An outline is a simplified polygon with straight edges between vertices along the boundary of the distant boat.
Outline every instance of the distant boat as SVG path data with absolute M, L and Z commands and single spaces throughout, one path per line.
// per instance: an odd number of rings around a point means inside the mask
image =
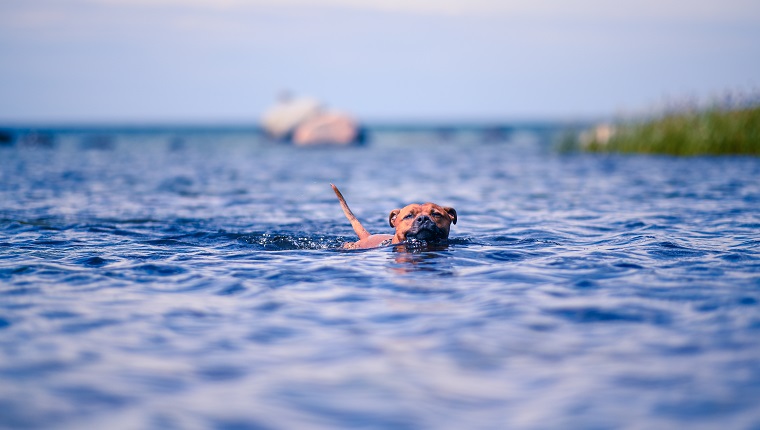
M 326 145 L 349 145 L 363 143 L 365 138 L 362 128 L 350 115 L 340 112 L 328 109 L 316 99 L 304 97 L 300 98 L 294 98 L 284 94 L 274 106 L 266 111 L 262 117 L 261 124 L 267 135 L 277 140 L 289 142 L 299 146 Z

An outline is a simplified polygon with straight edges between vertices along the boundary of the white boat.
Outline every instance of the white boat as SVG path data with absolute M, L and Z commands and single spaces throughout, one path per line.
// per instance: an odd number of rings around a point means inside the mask
M 364 142 L 364 133 L 357 121 L 347 114 L 337 111 L 328 109 L 316 99 L 306 97 L 294 98 L 286 95 L 281 97 L 278 103 L 264 113 L 261 120 L 261 124 L 267 135 L 277 140 L 290 142 L 299 146 L 326 145 L 348 145 Z

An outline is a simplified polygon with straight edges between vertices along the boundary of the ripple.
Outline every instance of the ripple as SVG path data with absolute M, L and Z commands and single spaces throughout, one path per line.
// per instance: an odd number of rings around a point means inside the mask
M 40 314 L 43 318 L 54 320 L 62 319 L 77 318 L 81 316 L 81 314 L 70 311 L 48 311 Z
M 53 374 L 62 372 L 71 368 L 74 363 L 58 360 L 45 359 L 21 364 L 0 366 L 0 375 L 5 378 L 13 380 L 25 380 L 36 379 L 42 377 L 49 377 Z
M 614 266 L 626 269 L 643 269 L 644 267 L 640 265 L 634 263 L 624 262 L 618 262 L 620 263 L 615 263 Z
M 296 335 L 298 331 L 287 327 L 267 327 L 258 330 L 247 336 L 247 339 L 260 344 L 270 344 L 286 340 Z
M 492 252 L 484 253 L 484 257 L 490 259 L 500 261 L 518 261 L 523 259 L 526 257 L 523 253 L 508 251 L 494 251 Z
M 662 242 L 657 244 L 656 248 L 649 250 L 650 254 L 663 258 L 692 258 L 704 256 L 707 252 L 700 250 L 694 249 L 676 244 L 672 242 Z
M 107 260 L 97 256 L 93 256 L 95 257 L 88 257 L 81 260 L 80 259 L 80 264 L 82 264 L 89 267 L 100 267 L 104 266 L 109 263 L 109 260 Z
M 160 239 L 148 240 L 143 242 L 150 245 L 161 246 L 168 246 L 172 247 L 177 246 L 185 246 L 189 244 L 176 239 L 164 238 L 166 239 Z
M 94 411 L 101 409 L 121 408 L 133 403 L 134 399 L 130 397 L 106 391 L 95 387 L 80 385 L 57 387 L 51 391 L 57 394 L 81 405 L 83 409 Z
M 606 308 L 588 306 L 584 307 L 557 308 L 548 310 L 548 313 L 574 322 L 583 323 L 601 323 L 618 322 L 641 323 L 651 323 L 657 325 L 666 325 L 670 323 L 671 318 L 669 314 L 653 309 L 628 307 L 619 309 L 615 308 Z
M 99 329 L 110 326 L 118 325 L 122 322 L 120 320 L 104 318 L 102 319 L 69 323 L 61 327 L 61 332 L 69 334 L 77 334 Z
M 216 294 L 224 296 L 228 296 L 237 295 L 249 290 L 241 284 L 236 282 L 225 286 L 218 290 Z
M 241 368 L 233 366 L 212 366 L 210 367 L 206 367 L 197 371 L 198 375 L 205 380 L 214 382 L 223 381 L 231 381 L 239 379 L 245 376 L 247 372 Z
M 147 264 L 141 264 L 143 265 L 134 266 L 133 270 L 139 271 L 149 275 L 164 276 L 171 276 L 185 273 L 187 270 L 179 266 L 175 265 Z

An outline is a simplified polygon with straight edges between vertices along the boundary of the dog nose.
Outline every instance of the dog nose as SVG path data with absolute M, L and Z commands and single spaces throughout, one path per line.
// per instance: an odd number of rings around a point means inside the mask
M 423 224 L 427 222 L 432 222 L 432 220 L 429 216 L 425 215 L 419 215 L 415 220 L 416 223 L 419 224 Z

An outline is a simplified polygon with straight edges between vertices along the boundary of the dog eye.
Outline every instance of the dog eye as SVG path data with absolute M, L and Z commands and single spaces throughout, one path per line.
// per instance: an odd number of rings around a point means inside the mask
M 410 219 L 414 217 L 414 215 L 410 213 L 410 214 L 407 215 L 403 218 L 406 219 Z
M 441 216 L 441 214 L 436 212 L 434 212 L 431 214 L 433 217 L 440 218 Z

